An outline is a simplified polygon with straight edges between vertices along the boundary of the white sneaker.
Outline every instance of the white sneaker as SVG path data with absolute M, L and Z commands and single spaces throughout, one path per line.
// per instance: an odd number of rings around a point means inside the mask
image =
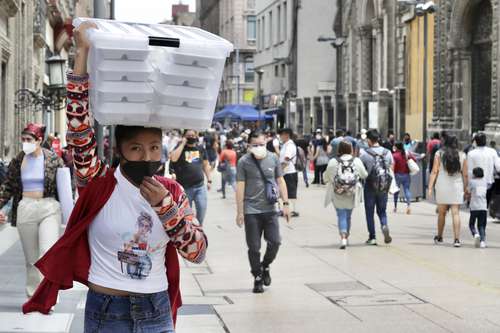
M 479 234 L 475 233 L 473 237 L 474 237 L 474 244 L 476 248 L 479 248 L 480 246 L 480 238 Z
M 479 247 L 483 249 L 486 248 L 487 248 L 487 246 L 485 241 L 481 241 L 480 244 L 480 246 Z
M 347 243 L 347 239 L 343 238 L 341 241 L 341 244 L 340 249 L 346 249 L 348 241 Z

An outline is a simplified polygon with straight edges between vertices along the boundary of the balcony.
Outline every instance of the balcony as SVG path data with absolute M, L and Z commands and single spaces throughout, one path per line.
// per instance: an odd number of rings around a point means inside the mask
M 40 48 L 44 47 L 46 43 L 45 37 L 46 31 L 46 23 L 47 5 L 46 0 L 39 0 L 35 2 L 35 7 L 34 16 L 33 29 L 34 43 L 35 47 Z

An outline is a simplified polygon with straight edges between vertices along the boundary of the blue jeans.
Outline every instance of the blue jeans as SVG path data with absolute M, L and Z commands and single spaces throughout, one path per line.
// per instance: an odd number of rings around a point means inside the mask
M 347 237 L 350 233 L 351 225 L 351 221 L 352 209 L 336 209 L 337 213 L 338 221 L 338 226 L 340 235 L 345 234 Z
M 236 191 L 236 167 L 232 167 L 228 166 L 227 170 L 223 172 L 222 173 L 222 193 L 225 198 L 226 194 L 226 185 L 230 185 L 233 189 L 235 193 Z
M 378 193 L 373 190 L 367 183 L 364 188 L 364 199 L 365 211 L 369 236 L 370 239 L 374 239 L 376 238 L 374 218 L 374 214 L 375 208 L 380 221 L 382 227 L 387 225 L 387 216 L 386 211 L 388 199 L 388 193 Z
M 395 180 L 398 187 L 398 189 L 402 187 L 407 205 L 409 208 L 411 201 L 411 192 L 410 190 L 411 178 L 410 174 L 399 173 L 395 173 Z M 396 209 L 397 205 L 397 204 L 399 196 L 399 191 L 395 193 L 394 194 L 394 205 Z
M 193 207 L 193 201 L 196 208 L 196 217 L 200 224 L 203 224 L 204 219 L 206 214 L 207 206 L 207 190 L 204 184 L 196 187 L 185 188 L 185 192 L 188 197 L 191 207 Z
M 169 299 L 167 291 L 151 294 L 132 296 L 111 296 L 88 290 L 85 310 L 84 333 L 113 333 L 117 332 L 124 333 L 175 333 Z

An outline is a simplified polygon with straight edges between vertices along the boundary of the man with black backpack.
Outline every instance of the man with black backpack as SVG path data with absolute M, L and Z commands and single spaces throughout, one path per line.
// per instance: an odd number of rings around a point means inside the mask
M 377 245 L 375 228 L 374 215 L 375 208 L 380 221 L 384 238 L 384 242 L 389 245 L 392 241 L 389 230 L 386 211 L 388 199 L 388 194 L 393 176 L 391 170 L 393 166 L 393 161 L 391 152 L 380 145 L 380 135 L 376 129 L 371 129 L 366 134 L 369 148 L 362 152 L 360 157 L 368 173 L 364 188 L 364 201 L 369 237 L 366 244 L 371 245 Z

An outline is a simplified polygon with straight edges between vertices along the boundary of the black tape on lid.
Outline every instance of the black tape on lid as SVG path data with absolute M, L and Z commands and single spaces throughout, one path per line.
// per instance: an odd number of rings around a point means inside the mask
M 157 46 L 170 47 L 179 48 L 180 44 L 180 40 L 178 38 L 160 37 L 149 36 L 149 45 L 153 46 Z

